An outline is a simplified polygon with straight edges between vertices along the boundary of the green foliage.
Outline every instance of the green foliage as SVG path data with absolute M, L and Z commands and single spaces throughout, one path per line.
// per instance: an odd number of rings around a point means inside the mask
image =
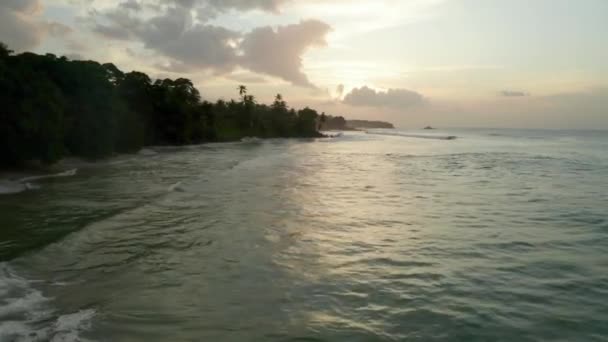
M 134 152 L 148 145 L 176 145 L 240 139 L 247 136 L 270 137 L 319 137 L 318 127 L 325 117 L 308 108 L 298 111 L 290 109 L 280 93 L 270 106 L 259 104 L 243 84 L 237 88 L 241 101 L 201 102 L 201 95 L 190 80 L 184 78 L 152 81 L 146 74 L 136 71 L 124 73 L 112 64 L 102 64 L 92 61 L 73 61 L 50 54 L 42 55 L 27 53 L 16 55 L 5 45 L 0 43 L 0 167 L 14 166 L 30 160 L 52 163 L 67 154 L 92 159 L 107 157 L 114 153 Z
M 14 165 L 28 159 L 36 159 L 46 162 L 52 162 L 58 160 L 63 152 L 63 114 L 65 106 L 65 100 L 56 85 L 39 72 L 28 67 L 14 68 L 9 64 L 0 64 L 0 164 Z

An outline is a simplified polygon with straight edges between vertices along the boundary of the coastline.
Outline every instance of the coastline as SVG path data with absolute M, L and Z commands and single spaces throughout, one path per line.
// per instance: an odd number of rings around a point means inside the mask
M 123 158 L 140 156 L 143 157 L 151 157 L 161 153 L 163 149 L 173 148 L 176 149 L 219 144 L 244 143 L 244 144 L 261 142 L 273 139 L 327 139 L 340 137 L 342 134 L 334 134 L 319 132 L 316 136 L 259 138 L 260 137 L 244 137 L 237 139 L 233 139 L 222 141 L 213 141 L 197 144 L 144 146 L 140 150 L 130 153 L 115 153 L 110 156 L 94 159 L 90 159 L 74 156 L 68 156 L 50 164 L 44 164 L 39 161 L 27 161 L 23 166 L 19 167 L 14 166 L 9 168 L 0 169 L 0 196 L 5 195 L 12 195 L 40 188 L 33 181 L 44 179 L 62 177 L 75 176 L 80 170 L 95 167 L 101 165 L 105 162 L 111 162 L 119 160 Z

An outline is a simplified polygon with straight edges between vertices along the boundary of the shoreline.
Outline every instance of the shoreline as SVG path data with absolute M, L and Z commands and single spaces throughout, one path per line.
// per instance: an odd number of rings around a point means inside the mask
M 327 139 L 340 137 L 341 133 L 337 134 L 333 134 L 319 132 L 318 136 L 304 137 L 276 137 L 270 138 L 248 137 L 243 137 L 238 139 L 221 141 L 213 141 L 197 144 L 144 146 L 140 150 L 130 153 L 116 153 L 110 156 L 105 157 L 92 160 L 74 156 L 67 156 L 51 164 L 46 165 L 38 161 L 28 161 L 21 167 L 12 167 L 4 169 L 0 169 L 0 195 L 9 195 L 21 193 L 30 190 L 34 190 L 40 187 L 30 182 L 37 180 L 61 177 L 74 176 L 83 168 L 93 167 L 101 165 L 105 162 L 110 162 L 117 159 L 128 157 L 151 157 L 163 152 L 162 150 L 173 149 L 187 148 L 210 145 L 241 143 L 245 144 L 261 142 L 276 139 L 284 139 L 288 140 L 297 139 Z

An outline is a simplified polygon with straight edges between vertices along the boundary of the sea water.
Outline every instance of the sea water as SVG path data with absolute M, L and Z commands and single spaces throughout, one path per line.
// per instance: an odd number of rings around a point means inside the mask
M 12 190 L 0 196 L 0 341 L 498 341 L 604 341 L 608 339 L 608 133 L 599 131 L 461 130 L 434 131 L 377 130 L 348 133 L 332 139 L 300 140 L 272 140 L 180 147 L 151 148 L 142 153 L 84 166 L 57 177 L 10 180 Z

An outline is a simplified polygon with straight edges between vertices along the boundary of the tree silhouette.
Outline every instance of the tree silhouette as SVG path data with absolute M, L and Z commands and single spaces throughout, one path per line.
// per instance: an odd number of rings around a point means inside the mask
M 277 94 L 273 103 L 272 108 L 276 111 L 286 111 L 287 109 L 287 105 L 285 101 L 284 102 L 283 97 L 281 94 Z
M 0 58 L 4 58 L 9 56 L 12 55 L 13 51 L 9 49 L 7 45 L 5 43 L 1 42 L 0 43 Z
M 110 63 L 103 64 L 93 61 L 74 61 L 51 54 L 41 55 L 28 52 L 16 55 L 4 44 L 0 44 L 0 142 L 0 167 L 20 165 L 31 159 L 51 163 L 69 155 L 93 159 L 106 157 L 118 152 L 133 152 L 150 145 L 177 145 L 216 141 L 234 141 L 250 135 L 266 138 L 281 137 L 318 137 L 318 113 L 310 108 L 298 111 L 289 109 L 281 94 L 277 94 L 272 105 L 259 104 L 244 84 L 237 87 L 240 100 L 219 100 L 214 103 L 201 101 L 201 95 L 191 80 L 185 78 L 152 80 L 146 74 L 135 71 L 125 73 Z
M 237 89 L 238 89 L 240 97 L 244 99 L 247 93 L 247 89 L 245 85 L 239 85 Z

